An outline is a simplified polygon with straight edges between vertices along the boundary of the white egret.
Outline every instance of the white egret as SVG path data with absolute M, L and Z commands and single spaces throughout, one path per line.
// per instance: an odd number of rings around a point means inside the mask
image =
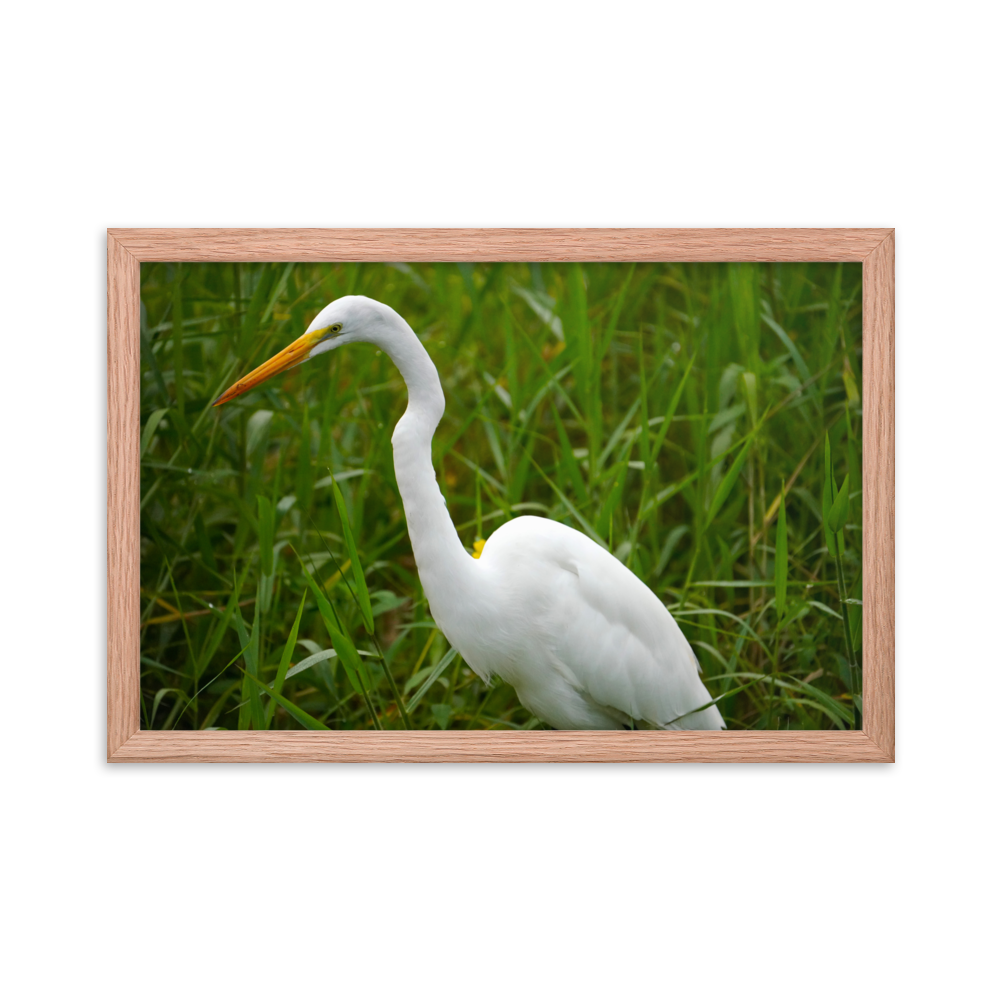
M 408 404 L 392 435 L 395 473 L 419 576 L 436 624 L 469 665 L 486 682 L 495 674 L 513 686 L 522 704 L 540 719 L 558 729 L 617 729 L 641 723 L 660 729 L 722 729 L 722 717 L 700 678 L 698 661 L 677 623 L 655 594 L 614 556 L 584 534 L 554 520 L 522 515 L 502 525 L 491 535 L 477 560 L 462 545 L 438 486 L 432 462 L 431 440 L 446 406 L 437 370 L 422 343 L 404 319 L 389 306 L 361 295 L 338 298 L 320 312 L 302 336 L 228 389 L 214 404 L 222 404 L 276 374 L 347 343 L 368 342 L 385 351 L 401 373 L 408 391 Z

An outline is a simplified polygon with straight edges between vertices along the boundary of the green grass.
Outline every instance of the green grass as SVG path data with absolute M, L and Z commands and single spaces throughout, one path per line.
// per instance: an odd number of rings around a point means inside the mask
M 512 264 L 142 264 L 142 723 L 145 728 L 538 728 L 503 682 L 487 689 L 434 627 L 416 572 L 392 468 L 391 432 L 405 405 L 405 388 L 390 360 L 370 345 L 351 345 L 289 371 L 217 410 L 209 404 L 223 389 L 299 335 L 321 307 L 342 294 L 364 293 L 396 307 L 423 340 L 441 374 L 448 407 L 435 439 L 434 460 L 451 513 L 469 549 L 511 517 L 530 512 L 565 522 L 605 544 L 664 600 L 689 638 L 730 728 L 853 728 L 860 718 L 860 354 L 861 270 L 857 264 Z

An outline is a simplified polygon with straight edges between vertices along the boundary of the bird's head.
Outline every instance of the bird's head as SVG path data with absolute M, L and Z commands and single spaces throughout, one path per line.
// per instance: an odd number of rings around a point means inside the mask
M 212 404 L 218 406 L 255 387 L 274 375 L 281 373 L 309 359 L 348 343 L 371 342 L 388 349 L 393 338 L 393 330 L 401 320 L 396 312 L 384 304 L 364 296 L 350 295 L 339 298 L 322 309 L 309 326 L 305 333 L 267 361 L 232 385 Z

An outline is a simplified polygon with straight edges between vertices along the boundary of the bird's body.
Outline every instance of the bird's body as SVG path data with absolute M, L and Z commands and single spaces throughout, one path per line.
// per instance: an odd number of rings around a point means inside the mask
M 715 708 L 682 719 L 685 714 L 712 701 L 698 674 L 698 663 L 679 627 L 655 594 L 610 553 L 582 533 L 556 521 L 524 515 L 505 524 L 490 537 L 474 567 L 473 587 L 487 604 L 478 617 L 476 635 L 465 637 L 461 622 L 449 623 L 457 634 L 453 643 L 481 677 L 495 673 L 514 687 L 522 704 L 540 718 L 559 729 L 613 729 L 642 721 L 659 728 L 721 728 L 721 718 Z
M 609 552 L 582 533 L 553 520 L 529 516 L 514 518 L 492 534 L 477 560 L 462 545 L 436 481 L 431 455 L 431 439 L 444 411 L 444 398 L 436 368 L 415 333 L 392 308 L 362 296 L 345 296 L 323 309 L 302 338 L 228 390 L 217 402 L 224 402 L 277 372 L 345 343 L 364 341 L 376 344 L 392 358 L 408 387 L 409 403 L 393 434 L 394 466 L 419 576 L 436 624 L 473 670 L 487 681 L 494 674 L 513 685 L 522 704 L 541 720 L 558 729 L 615 729 L 642 723 L 657 728 L 724 729 L 722 717 L 700 679 L 697 659 L 673 618 L 653 592 Z

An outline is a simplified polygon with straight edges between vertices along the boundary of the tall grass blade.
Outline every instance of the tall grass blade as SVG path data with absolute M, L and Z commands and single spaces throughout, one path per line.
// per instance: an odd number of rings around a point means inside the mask
M 707 530 L 729 496 L 741 472 L 755 437 L 751 434 L 716 489 L 715 493 L 704 522 L 703 531 Z
M 850 477 L 848 473 L 827 514 L 827 523 L 829 530 L 836 535 L 842 531 L 846 524 L 849 511 L 849 485 Z
M 258 583 L 258 601 L 261 613 L 270 611 L 274 584 L 274 554 L 273 550 L 275 521 L 274 507 L 268 497 L 258 494 L 258 533 L 261 568 L 262 574 Z
M 169 412 L 169 408 L 161 408 L 153 412 L 148 419 L 144 428 L 140 443 L 140 458 L 144 457 L 146 452 L 160 422 L 165 415 Z
M 756 426 L 758 419 L 758 405 L 757 378 L 754 372 L 743 372 L 741 378 L 749 412 L 752 426 Z
M 447 652 L 433 669 L 406 705 L 407 712 L 412 714 L 426 693 L 457 656 L 457 650 L 453 648 Z
M 862 640 L 862 578 L 859 574 L 852 590 L 852 596 L 849 602 L 849 623 L 853 640 L 854 651 L 856 652 L 861 648 Z
M 356 589 L 355 597 L 358 602 L 368 634 L 373 634 L 374 627 L 370 597 L 363 568 L 358 555 L 353 533 L 347 513 L 345 502 L 338 483 L 333 477 L 331 469 L 331 484 L 343 531 L 343 535 L 351 561 Z
M 172 317 L 175 403 L 179 426 L 183 428 L 185 417 L 184 349 L 183 348 L 183 295 L 184 265 L 178 262 L 175 267 L 173 290 Z
M 303 407 L 298 458 L 296 470 L 296 492 L 298 503 L 298 508 L 303 518 L 307 517 L 310 509 L 313 489 L 312 449 L 312 428 L 310 420 L 308 404 Z
M 275 694 L 280 695 L 288 672 L 297 638 L 306 600 L 307 592 L 304 592 L 299 605 L 293 625 L 285 645 L 273 685 Z M 270 729 L 277 704 L 277 700 L 272 700 L 267 708 L 265 720 L 265 728 Z
M 694 365 L 696 356 L 693 352 L 691 357 L 672 396 L 657 432 L 651 452 L 651 462 L 656 461 L 683 394 L 686 383 Z
M 551 410 L 560 445 L 561 468 L 564 479 L 570 483 L 579 502 L 585 503 L 589 499 L 587 489 L 582 476 L 577 459 L 574 455 L 565 427 L 556 407 L 552 405 Z
M 365 695 L 367 690 L 371 686 L 370 679 L 353 642 L 340 631 L 332 606 L 297 552 L 305 580 L 316 601 L 323 622 L 333 646 L 352 686 L 359 695 Z
M 275 520 L 275 511 L 270 499 L 265 496 L 258 494 L 257 498 L 258 506 L 260 555 L 262 572 L 268 577 L 274 574 L 274 558 L 273 551 Z
M 784 495 L 785 491 L 783 482 L 781 491 L 775 545 L 775 610 L 779 621 L 783 618 L 786 602 L 789 562 L 786 512 Z
M 762 315 L 762 319 L 777 335 L 790 354 L 801 379 L 804 382 L 811 379 L 812 375 L 798 348 L 783 328 L 769 316 Z
M 234 623 L 241 644 L 244 648 L 245 676 L 243 694 L 244 703 L 241 707 L 239 715 L 238 728 L 242 730 L 250 728 L 251 722 L 256 730 L 265 729 L 263 708 L 259 689 L 251 682 L 257 678 L 258 664 L 258 651 L 257 634 L 258 619 L 256 611 L 254 621 L 249 637 L 241 614 L 237 613 L 234 618 Z
M 590 523 L 580 512 L 570 500 L 544 472 L 533 459 L 532 464 L 543 479 L 567 509 L 570 514 L 590 537 L 604 548 L 608 547 L 606 542 Z
M 199 658 L 199 673 L 204 672 L 221 644 L 234 612 L 238 606 L 240 594 L 250 567 L 246 566 L 237 581 L 224 610 L 213 609 L 218 619 L 215 630 L 207 639 Z
M 612 487 L 608 494 L 595 527 L 596 532 L 602 537 L 608 537 L 608 548 L 613 551 L 612 534 L 614 512 L 620 508 L 625 490 L 628 473 L 628 464 L 631 453 L 631 445 L 621 460 L 614 468 L 612 478 Z
M 257 333 L 273 279 L 275 271 L 270 265 L 265 265 L 259 270 L 259 275 L 255 288 L 243 317 L 237 350 L 237 354 L 246 361 L 246 368 L 254 367 L 252 361 L 256 354 L 251 347 Z
M 316 730 L 329 730 L 326 725 L 313 717 L 287 698 L 277 692 L 255 676 L 245 672 L 245 676 L 252 685 L 259 701 L 261 690 L 283 707 L 307 729 Z
M 603 360 L 607 353 L 615 333 L 626 295 L 636 268 L 635 262 L 630 264 L 629 269 L 622 283 L 610 314 L 604 336 L 601 342 L 597 360 L 598 365 Z
M 825 435 L 824 452 L 824 476 L 822 490 L 822 525 L 827 549 L 831 556 L 836 555 L 836 537 L 830 527 L 830 512 L 833 506 L 835 486 L 832 468 L 832 460 L 829 433 Z

